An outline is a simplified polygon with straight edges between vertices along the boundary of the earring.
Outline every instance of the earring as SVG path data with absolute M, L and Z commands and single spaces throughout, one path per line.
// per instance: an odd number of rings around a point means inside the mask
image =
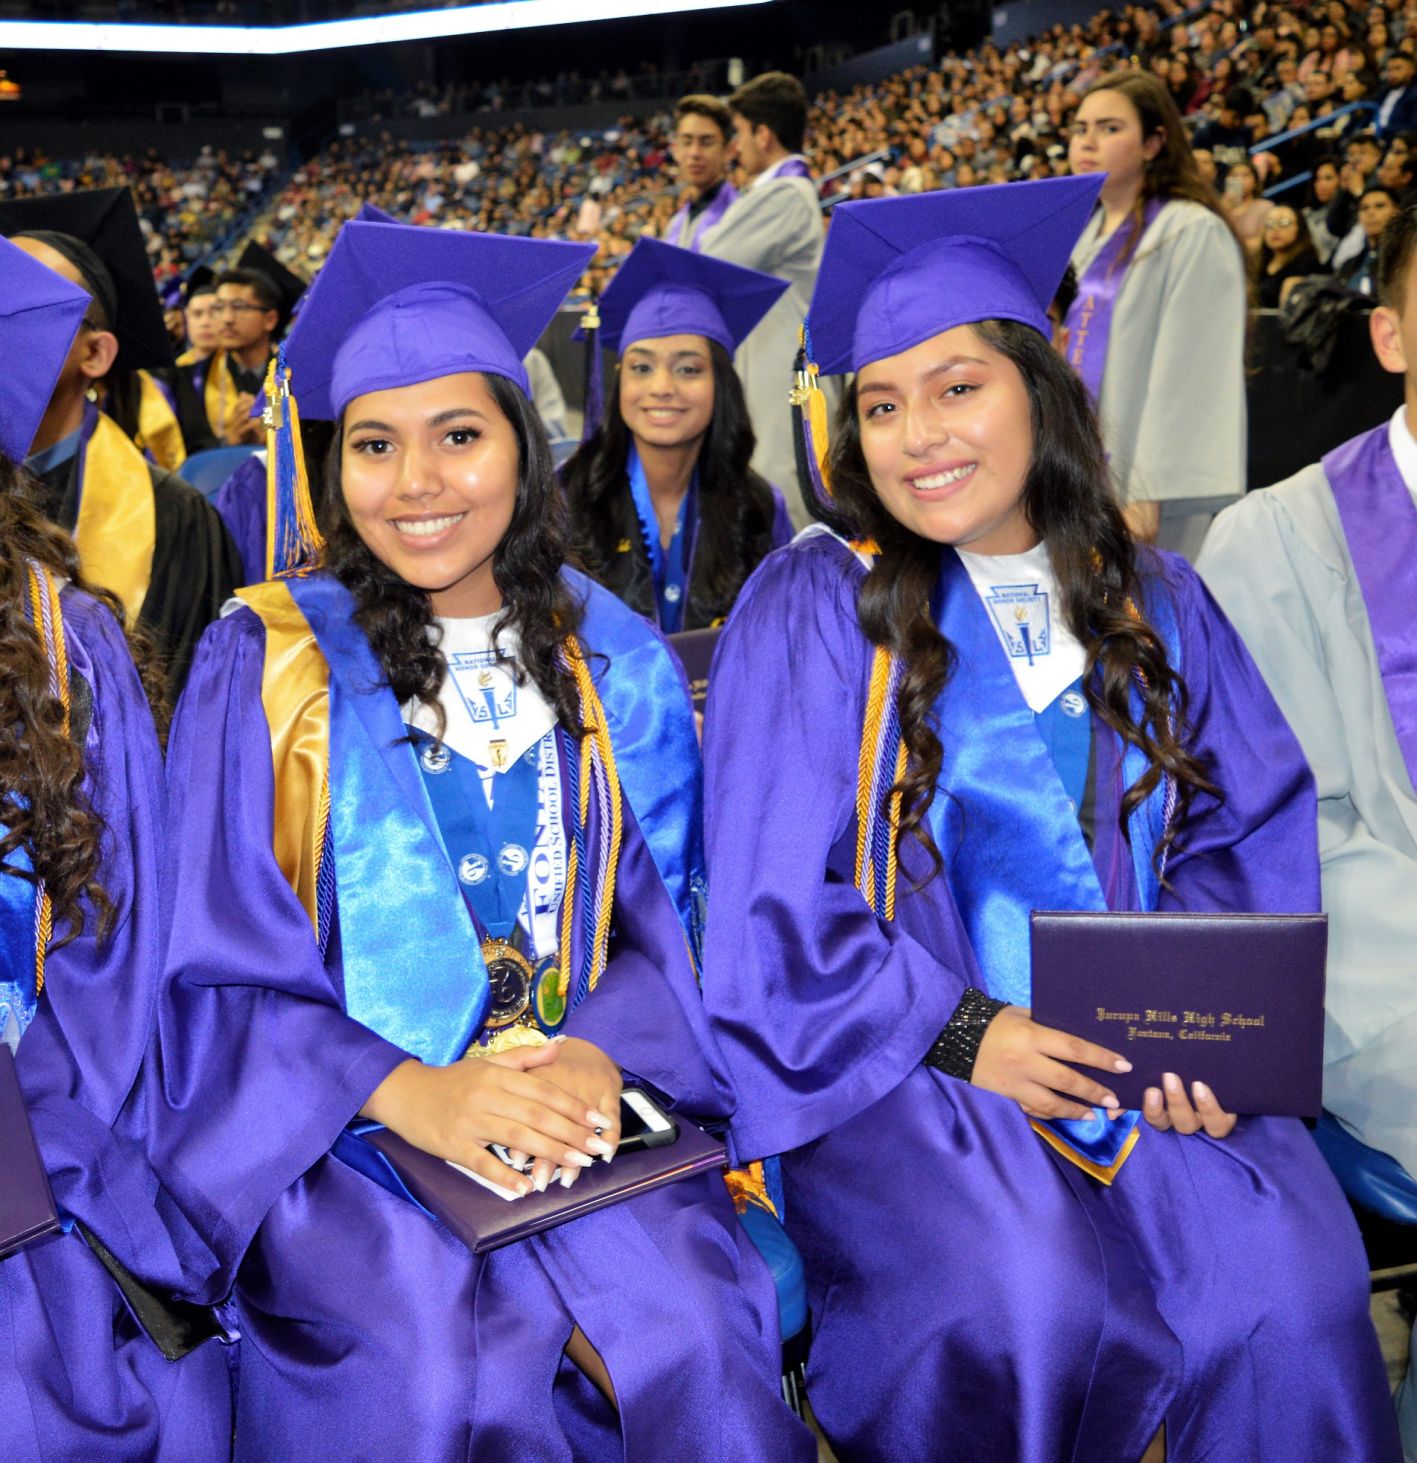
M 97 403 L 99 399 L 98 389 L 95 385 L 91 385 L 85 392 L 85 400 L 91 403 Z

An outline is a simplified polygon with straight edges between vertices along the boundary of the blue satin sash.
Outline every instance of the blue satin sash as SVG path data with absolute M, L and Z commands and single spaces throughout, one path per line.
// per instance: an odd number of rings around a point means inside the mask
M 363 632 L 355 622 L 352 596 L 332 575 L 318 573 L 285 581 L 330 667 L 330 841 L 335 869 L 346 1010 L 359 1021 L 428 1064 L 443 1065 L 460 1058 L 482 1027 L 490 998 L 477 930 L 462 894 L 398 705 Z M 678 668 L 654 630 L 607 591 L 574 571 L 563 571 L 571 588 L 586 603 L 581 632 L 610 731 L 621 788 L 698 957 L 704 883 L 701 835 L 702 778 L 691 707 Z
M 355 622 L 352 595 L 333 575 L 317 574 L 287 580 L 290 594 L 305 617 L 330 668 L 330 838 L 337 885 L 345 1006 L 351 1016 L 427 1064 L 445 1065 L 461 1057 L 481 1027 L 489 1002 L 488 979 L 472 917 L 462 896 L 397 704 L 365 635 Z
M 22 845 L 7 857 L 3 868 L 17 872 L 0 872 L 0 1040 L 14 1050 L 34 1016 L 39 1001 L 36 986 L 36 885 L 19 874 L 32 874 L 33 866 L 27 849 Z M 9 831 L 0 824 L 0 836 Z
M 1035 910 L 1106 910 L 1106 900 L 1079 822 L 1033 714 L 1022 695 L 996 633 L 956 553 L 946 553 L 934 612 L 941 631 L 958 650 L 960 664 L 935 707 L 944 755 L 936 793 L 927 818 L 989 995 L 1026 1008 L 1031 1002 L 1030 914 Z M 1163 782 L 1130 819 L 1129 831 L 1140 909 L 1155 909 L 1160 881 L 1152 866 L 1152 851 L 1165 823 L 1167 793 Z M 1141 1117 L 1131 1112 L 1122 1118 L 1051 1122 L 1047 1126 L 1083 1157 L 1106 1168 L 1115 1161 Z M 1150 622 L 1166 643 L 1173 668 L 1179 669 L 1178 635 L 1164 591 L 1146 606 Z M 1129 786 L 1147 767 L 1143 753 L 1129 748 L 1122 753 L 1123 778 Z M 1098 818 L 1104 817 L 1110 801 L 1099 788 Z

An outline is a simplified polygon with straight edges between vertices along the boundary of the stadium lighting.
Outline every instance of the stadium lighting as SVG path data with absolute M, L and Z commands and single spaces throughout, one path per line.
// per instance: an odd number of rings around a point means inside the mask
M 603 20 L 682 13 L 684 0 L 501 0 L 490 4 L 367 16 L 335 21 L 264 27 L 81 22 L 0 21 L 0 50 L 89 51 L 275 56 L 356 46 L 479 34 Z M 764 4 L 771 0 L 695 0 L 695 9 L 706 10 Z

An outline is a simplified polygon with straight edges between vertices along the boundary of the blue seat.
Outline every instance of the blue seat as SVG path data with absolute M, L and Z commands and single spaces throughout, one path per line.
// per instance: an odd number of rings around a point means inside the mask
M 806 1327 L 808 1315 L 804 1266 L 795 1245 L 775 1215 L 751 1202 L 739 1217 L 755 1246 L 768 1266 L 776 1286 L 781 1334 L 784 1344 L 797 1337 Z
M 252 455 L 261 449 L 253 444 L 219 447 L 188 456 L 177 474 L 209 499 L 215 496 L 231 475 Z
M 581 445 L 579 439 L 569 438 L 551 439 L 550 444 L 554 465 L 558 470 L 563 466 Z
M 1417 1181 L 1392 1157 L 1364 1144 L 1349 1133 L 1331 1114 L 1323 1112 L 1313 1131 L 1314 1138 L 1344 1192 L 1354 1204 L 1396 1224 L 1417 1226 Z

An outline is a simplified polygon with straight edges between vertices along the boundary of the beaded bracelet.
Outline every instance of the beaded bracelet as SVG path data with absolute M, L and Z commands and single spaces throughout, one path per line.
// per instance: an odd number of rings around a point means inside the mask
M 966 1082 L 970 1081 L 979 1048 L 986 1030 L 994 1018 L 1009 1003 L 991 998 L 978 988 L 968 987 L 964 992 L 951 1018 L 923 1060 L 924 1064 Z

